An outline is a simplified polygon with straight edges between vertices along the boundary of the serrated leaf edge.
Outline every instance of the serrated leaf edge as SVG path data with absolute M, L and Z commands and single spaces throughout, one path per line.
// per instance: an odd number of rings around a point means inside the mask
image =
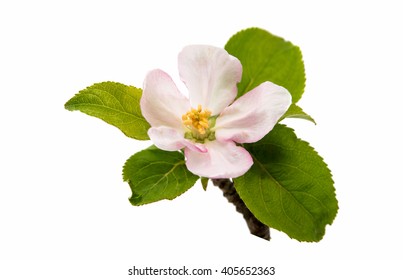
M 321 240 L 324 236 L 326 229 L 326 225 L 332 225 L 338 213 L 339 206 L 336 194 L 336 190 L 334 185 L 335 183 L 333 179 L 333 175 L 327 164 L 322 157 L 307 141 L 303 140 L 296 136 L 294 129 L 287 126 L 283 124 L 278 124 L 276 125 L 286 127 L 291 130 L 294 134 L 295 139 L 309 146 L 322 162 L 328 171 L 330 176 L 329 180 L 330 179 L 332 183 L 332 192 L 335 196 L 336 200 L 336 206 L 334 215 L 329 222 L 325 223 L 323 230 L 323 235 L 317 236 L 317 240 L 300 240 L 297 238 L 289 235 L 284 231 L 278 227 L 274 227 L 268 223 L 267 224 L 262 221 L 260 221 L 268 226 L 275 228 L 287 234 L 290 238 L 295 239 L 299 241 L 310 242 L 317 242 Z M 257 163 L 261 166 L 258 167 L 266 172 L 274 182 L 292 196 L 294 200 L 298 202 L 298 203 L 309 215 L 309 216 L 313 217 L 311 213 L 302 205 L 296 200 L 295 196 L 291 193 L 285 188 L 268 172 L 264 166 L 256 157 L 252 152 L 248 151 L 251 155 L 254 160 L 254 164 Z M 282 205 L 282 210 L 287 217 L 294 223 L 299 224 L 289 217 L 284 209 Z M 250 210 L 254 215 L 256 215 L 250 208 L 248 204 L 250 204 L 249 202 L 245 202 L 245 204 Z M 275 144 L 271 144 L 282 148 L 286 150 L 283 146 Z M 266 204 L 264 204 L 266 209 L 266 213 L 270 213 L 267 208 Z M 259 145 L 257 142 L 252 145 Z M 320 201 L 323 206 L 321 200 L 317 199 L 316 200 Z M 241 196 L 242 191 L 238 194 Z M 261 197 L 264 198 L 263 194 L 261 194 Z M 236 189 L 237 184 L 234 184 Z M 259 187 L 261 190 L 261 183 Z M 329 208 L 325 206 L 326 210 Z M 299 171 L 306 173 L 302 170 Z
M 172 168 L 159 179 L 157 183 L 154 183 L 150 189 L 146 193 L 142 194 L 137 193 L 132 191 L 132 187 L 134 188 L 133 181 L 125 174 L 125 170 L 127 163 L 131 158 L 137 154 L 150 149 L 158 149 L 154 146 L 150 146 L 150 147 L 135 154 L 130 157 L 125 163 L 123 167 L 123 171 L 122 173 L 124 181 L 129 183 L 132 195 L 129 199 L 130 203 L 134 206 L 140 206 L 148 204 L 152 202 L 141 203 L 141 197 L 157 186 L 163 179 L 167 179 L 168 175 L 174 171 L 178 166 L 185 165 L 185 160 L 180 160 L 182 161 L 172 164 L 162 161 L 157 161 L 165 164 L 172 165 Z M 191 188 L 198 181 L 198 177 L 194 179 L 194 184 L 183 192 L 180 193 L 173 197 L 166 198 L 160 199 L 163 200 L 172 200 L 183 194 Z M 175 175 L 176 186 L 178 186 L 181 180 L 190 181 L 188 174 L 185 171 L 185 178 L 178 178 Z M 139 203 L 132 203 L 131 198 L 136 194 L 140 199 Z M 142 169 L 147 168 L 152 164 L 154 164 L 157 162 L 152 162 L 138 170 L 136 173 L 141 172 Z M 142 182 L 136 182 L 136 186 Z M 157 174 L 152 176 L 152 177 L 161 175 Z M 164 189 L 166 188 L 167 184 L 165 184 Z M 184 169 L 188 172 L 187 168 Z M 154 202 L 161 201 L 158 200 Z M 189 174 L 193 174 L 189 172 Z M 149 179 L 150 177 L 146 178 Z M 176 152 L 171 152 L 174 153 Z

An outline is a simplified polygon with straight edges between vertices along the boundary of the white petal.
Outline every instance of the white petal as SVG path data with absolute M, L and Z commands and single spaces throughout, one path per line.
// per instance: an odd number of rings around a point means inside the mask
M 226 108 L 216 120 L 216 130 L 215 135 L 217 140 L 222 141 L 232 140 L 238 143 L 250 143 L 258 141 L 266 135 L 274 126 L 291 105 L 291 96 L 287 89 L 270 82 L 265 82 L 236 100 L 233 104 Z
M 176 129 L 168 127 L 160 126 L 162 127 L 152 127 L 148 130 L 148 134 L 151 140 L 154 144 L 156 146 L 160 149 L 168 151 L 176 151 L 181 149 L 185 147 L 184 143 L 183 142 L 184 138 L 182 133 L 181 135 Z
M 152 126 L 167 126 L 181 130 L 183 125 L 181 117 L 190 109 L 190 104 L 188 98 L 181 94 L 170 76 L 163 71 L 158 69 L 149 72 L 145 79 L 142 96 L 140 102 L 142 114 L 151 125 Z
M 186 163 L 187 168 L 193 173 L 200 176 L 214 179 L 223 178 L 233 178 L 241 176 L 249 170 L 253 163 L 252 157 L 243 147 L 237 146 L 232 141 L 226 142 L 213 141 L 211 142 L 206 142 L 205 145 L 208 151 L 204 153 L 194 151 L 189 149 L 185 149 Z
M 182 80 L 186 85 L 189 91 L 190 100 L 192 107 L 196 108 L 199 104 L 203 107 L 211 111 L 213 115 L 217 115 L 226 107 L 233 102 L 237 94 L 237 83 L 241 80 L 242 72 L 242 65 L 238 59 L 228 54 L 224 49 L 210 46 L 198 45 L 192 45 L 184 48 L 178 57 L 179 73 Z
M 163 126 L 158 127 L 152 127 L 148 130 L 148 134 L 151 140 L 154 144 L 156 146 L 160 149 L 168 151 L 176 151 L 186 147 L 192 150 L 199 152 L 207 152 L 206 147 L 202 144 L 192 142 L 184 138 L 184 133 L 181 132 L 174 128 Z

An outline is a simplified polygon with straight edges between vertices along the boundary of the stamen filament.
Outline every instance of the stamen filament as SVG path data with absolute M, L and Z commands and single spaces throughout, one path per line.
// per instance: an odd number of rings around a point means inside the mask
M 204 139 L 208 138 L 210 133 L 210 124 L 209 119 L 211 115 L 211 111 L 205 109 L 203 110 L 202 106 L 199 104 L 196 109 L 192 108 L 185 114 L 182 117 L 183 124 L 190 130 L 192 136 L 198 141 L 204 142 Z

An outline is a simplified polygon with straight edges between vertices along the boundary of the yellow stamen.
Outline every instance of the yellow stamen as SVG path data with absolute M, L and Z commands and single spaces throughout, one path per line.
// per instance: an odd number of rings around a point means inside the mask
M 197 109 L 192 108 L 185 114 L 182 117 L 183 124 L 192 131 L 198 132 L 201 135 L 205 135 L 209 127 L 209 118 L 211 115 L 211 111 L 207 110 L 208 109 L 203 110 L 201 105 L 199 104 L 197 108 Z
M 199 125 L 203 127 L 204 128 L 208 128 L 209 126 L 209 124 L 208 123 L 201 120 L 200 122 L 199 120 Z

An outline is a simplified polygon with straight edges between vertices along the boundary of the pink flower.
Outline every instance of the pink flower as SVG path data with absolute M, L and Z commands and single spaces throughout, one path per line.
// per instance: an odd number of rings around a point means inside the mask
M 140 102 L 142 113 L 151 126 L 148 132 L 149 137 L 158 148 L 169 151 L 184 150 L 187 168 L 193 173 L 200 176 L 210 178 L 232 178 L 240 176 L 247 172 L 253 163 L 253 159 L 246 149 L 237 144 L 256 142 L 265 136 L 275 125 L 291 104 L 291 95 L 286 89 L 270 82 L 263 83 L 234 101 L 237 95 L 237 83 L 241 80 L 242 72 L 242 65 L 238 59 L 230 55 L 223 49 L 210 46 L 198 45 L 192 45 L 184 48 L 178 57 L 179 73 L 189 92 L 189 98 L 181 94 L 170 76 L 163 71 L 158 69 L 149 72 L 145 79 L 142 98 Z

